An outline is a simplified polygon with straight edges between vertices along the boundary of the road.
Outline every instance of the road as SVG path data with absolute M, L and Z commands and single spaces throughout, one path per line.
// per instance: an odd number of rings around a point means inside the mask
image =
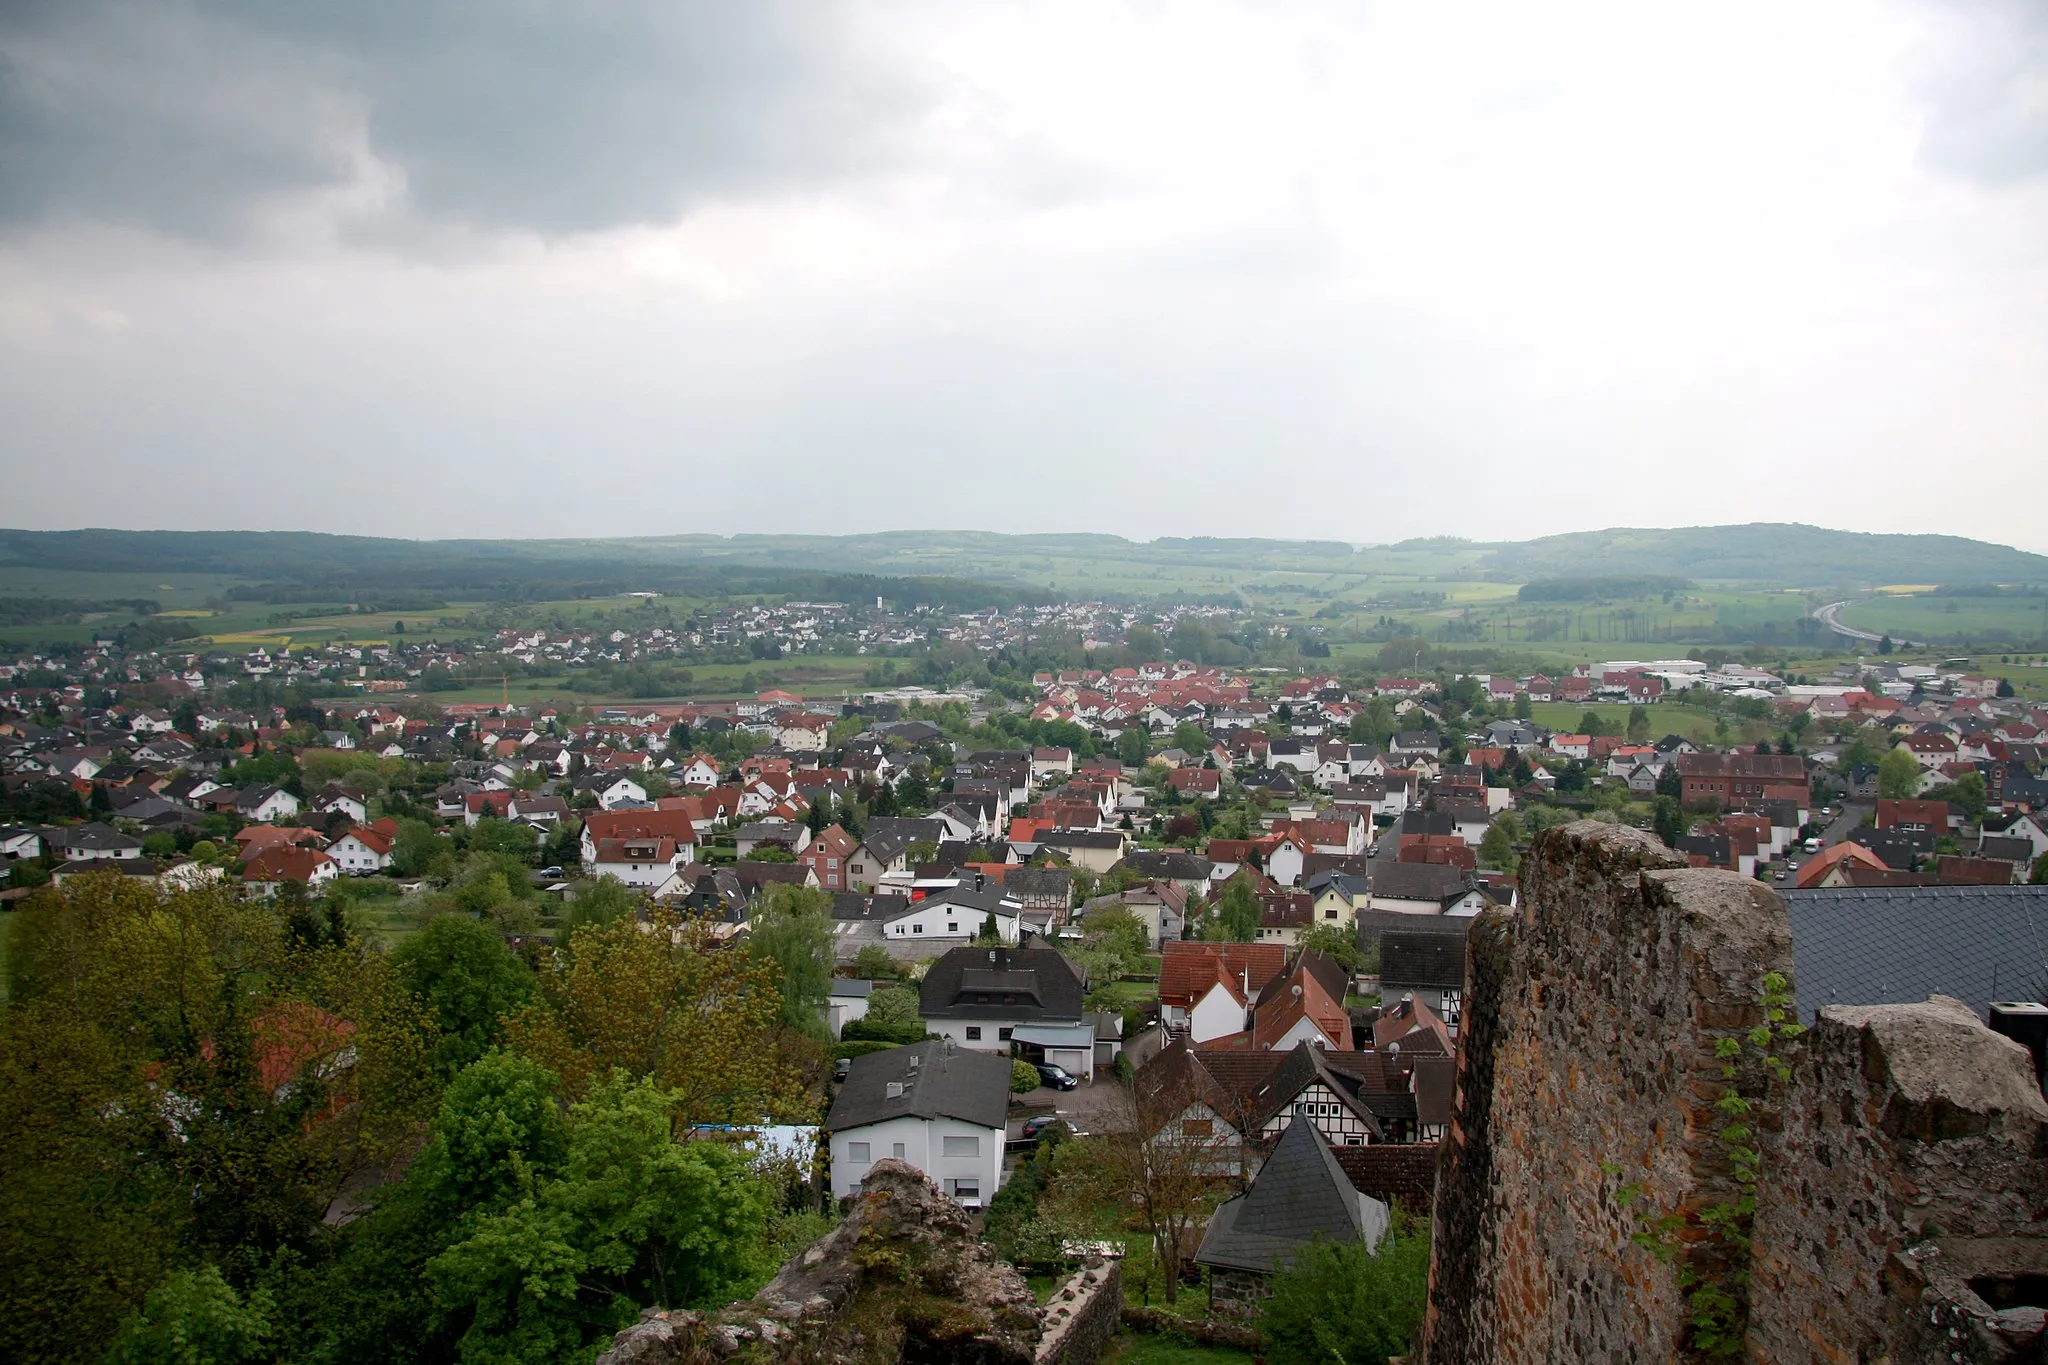
M 1854 604 L 1854 600 L 1846 599 L 1821 606 L 1811 613 L 1812 617 L 1830 629 L 1846 637 L 1876 643 L 1882 642 L 1885 636 L 1851 627 L 1840 622 L 1838 612 Z M 1898 647 L 1919 647 L 1919 643 L 1896 637 L 1893 642 Z

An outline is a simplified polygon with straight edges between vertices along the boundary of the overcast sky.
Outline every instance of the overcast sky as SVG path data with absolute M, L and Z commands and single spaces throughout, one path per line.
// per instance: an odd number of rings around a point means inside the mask
M 1784 519 L 1857 529 L 1954 532 L 2048 551 L 2048 7 L 2037 0 L 1714 3 L 1126 3 L 420 0 L 6 0 L 0 34 L 0 525 L 316 529 L 414 537 L 932 528 L 1385 539 Z

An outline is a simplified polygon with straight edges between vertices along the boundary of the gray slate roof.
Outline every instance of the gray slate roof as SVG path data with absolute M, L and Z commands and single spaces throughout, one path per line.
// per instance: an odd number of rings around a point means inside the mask
M 1466 934 L 1406 930 L 1383 931 L 1379 938 L 1383 990 L 1416 986 L 1455 989 L 1463 988 Z
M 895 1048 L 855 1058 L 825 1120 L 824 1132 L 833 1133 L 898 1118 L 954 1118 L 986 1128 L 1004 1129 L 1007 1119 L 1012 1063 L 1007 1056 L 955 1048 L 947 1042 L 936 1041 Z M 891 1084 L 903 1087 L 899 1094 L 890 1094 Z
M 1917 1003 L 1938 992 L 1961 999 L 1983 1016 L 1994 999 L 2037 999 L 2048 983 L 2048 886 L 1920 886 L 1783 891 L 1794 939 L 1794 982 L 1800 1018 L 1808 1021 L 1823 1006 Z
M 921 1014 L 928 1019 L 1034 1019 L 1079 1021 L 1083 1013 L 1084 983 L 1069 959 L 1053 949 L 954 947 L 931 965 L 920 984 Z
M 1389 1224 L 1387 1205 L 1355 1190 L 1311 1121 L 1302 1118 L 1289 1124 L 1247 1194 L 1221 1205 L 1212 1219 L 1195 1260 L 1203 1264 L 1270 1274 L 1285 1267 L 1302 1248 L 1319 1236 L 1332 1241 L 1364 1240 L 1375 1245 Z

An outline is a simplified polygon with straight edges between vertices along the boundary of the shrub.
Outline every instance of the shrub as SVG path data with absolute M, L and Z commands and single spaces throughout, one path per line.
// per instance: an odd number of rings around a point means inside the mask
M 1013 1062 L 1011 1087 L 1012 1093 L 1025 1094 L 1038 1088 L 1041 1082 L 1038 1071 L 1031 1063 L 1018 1059 Z
M 1359 1242 L 1314 1242 L 1300 1253 L 1292 1266 L 1272 1279 L 1272 1294 L 1263 1306 L 1259 1326 L 1274 1365 L 1319 1365 L 1337 1359 L 1352 1365 L 1383 1365 L 1388 1357 L 1406 1351 L 1422 1318 L 1427 1292 L 1429 1241 L 1426 1229 L 1401 1216 L 1374 1254 Z

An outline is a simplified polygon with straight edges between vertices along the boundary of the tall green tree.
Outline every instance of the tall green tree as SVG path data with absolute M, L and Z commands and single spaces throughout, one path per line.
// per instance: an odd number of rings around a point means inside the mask
M 1261 909 L 1248 881 L 1236 877 L 1227 886 L 1216 902 L 1206 937 L 1223 941 L 1250 942 L 1257 938 Z
M 431 1012 L 436 1024 L 435 1066 L 444 1078 L 451 1078 L 502 1040 L 502 1019 L 527 1003 L 534 990 L 532 973 L 507 947 L 502 936 L 492 926 L 461 914 L 437 917 L 393 952 L 390 960 L 400 983 Z
M 779 975 L 782 1023 L 799 1032 L 821 1038 L 826 1035 L 825 1010 L 832 982 L 834 945 L 830 894 L 804 887 L 776 883 L 765 888 L 746 941 L 749 954 Z
M 1886 752 L 1878 766 L 1878 795 L 1885 799 L 1911 799 L 1919 794 L 1924 772 L 1911 752 L 1903 747 L 1894 747 Z

